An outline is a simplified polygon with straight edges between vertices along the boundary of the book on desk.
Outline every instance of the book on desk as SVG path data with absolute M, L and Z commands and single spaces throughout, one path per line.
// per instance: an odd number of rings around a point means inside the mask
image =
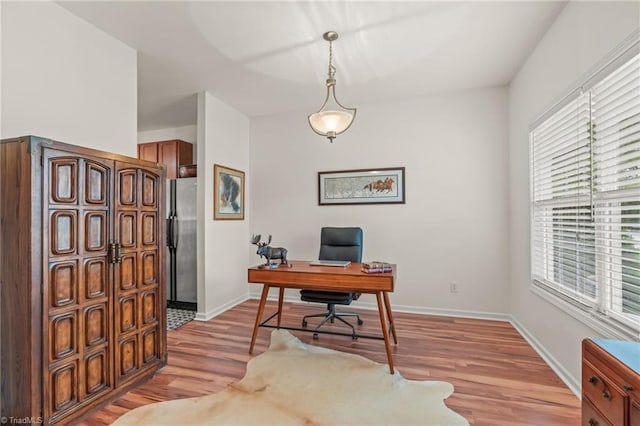
M 362 263 L 362 269 L 361 267 L 362 272 L 369 273 L 385 273 L 392 272 L 393 268 L 391 264 L 387 262 L 375 261 L 367 262 Z

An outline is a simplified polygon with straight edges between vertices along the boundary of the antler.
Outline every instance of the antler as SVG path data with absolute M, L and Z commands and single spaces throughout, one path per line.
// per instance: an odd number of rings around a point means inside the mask
M 269 235 L 268 240 L 265 245 L 269 245 L 271 241 L 272 237 L 273 236 Z
M 261 235 L 259 234 L 257 235 L 252 235 L 251 241 L 250 239 L 251 244 L 258 245 L 259 241 L 260 241 Z

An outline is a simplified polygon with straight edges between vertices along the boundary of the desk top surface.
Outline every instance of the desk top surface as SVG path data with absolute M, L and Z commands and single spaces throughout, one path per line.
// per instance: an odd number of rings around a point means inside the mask
M 295 288 L 346 291 L 368 292 L 385 291 L 393 291 L 396 273 L 396 265 L 392 265 L 392 272 L 382 273 L 368 273 L 362 272 L 362 263 L 353 262 L 347 267 L 325 266 L 317 266 L 311 265 L 309 260 L 288 260 L 289 265 L 271 269 L 255 266 L 248 269 L 248 282 L 253 283 L 262 283 L 284 287 Z

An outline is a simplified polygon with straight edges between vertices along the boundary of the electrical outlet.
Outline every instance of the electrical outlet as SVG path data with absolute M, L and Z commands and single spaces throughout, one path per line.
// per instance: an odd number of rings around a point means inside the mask
M 453 280 L 450 284 L 450 293 L 457 293 L 458 291 L 457 283 L 454 281 Z

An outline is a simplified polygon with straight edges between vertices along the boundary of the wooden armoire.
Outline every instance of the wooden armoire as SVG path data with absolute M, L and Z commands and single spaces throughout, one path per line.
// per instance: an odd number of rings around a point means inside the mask
M 2 416 L 18 418 L 41 418 L 44 424 L 64 423 L 82 416 L 149 378 L 166 363 L 166 311 L 164 253 L 165 169 L 157 164 L 32 136 L 0 141 L 0 337 Z

